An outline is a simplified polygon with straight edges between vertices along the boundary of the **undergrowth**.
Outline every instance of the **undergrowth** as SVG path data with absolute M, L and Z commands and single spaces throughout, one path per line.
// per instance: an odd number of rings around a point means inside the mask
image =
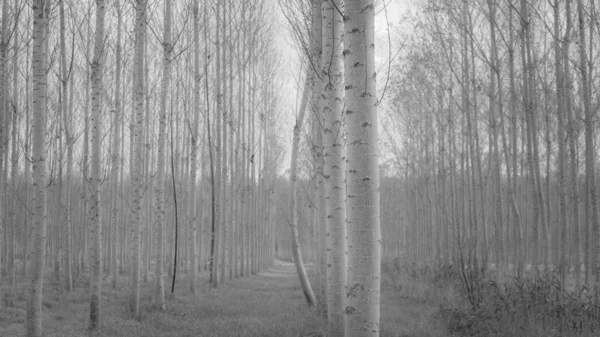
M 509 278 L 501 282 L 494 281 L 494 274 L 479 271 L 476 277 L 466 276 L 470 271 L 461 269 L 453 265 L 422 266 L 403 262 L 400 258 L 383 264 L 383 286 L 405 297 L 411 296 L 423 301 L 436 303 L 438 307 L 436 318 L 441 321 L 447 330 L 448 335 L 464 336 L 517 337 L 542 336 L 546 337 L 561 336 L 573 336 L 577 337 L 600 336 L 600 304 L 591 287 L 581 286 L 569 291 L 564 288 L 556 271 L 548 271 L 535 277 Z

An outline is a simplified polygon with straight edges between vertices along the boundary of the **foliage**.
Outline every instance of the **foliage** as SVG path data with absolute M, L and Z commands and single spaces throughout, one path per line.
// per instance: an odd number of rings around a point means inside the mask
M 448 327 L 449 332 L 472 336 L 596 336 L 600 330 L 600 303 L 592 295 L 592 289 L 585 287 L 578 287 L 572 290 L 565 289 L 560 282 L 560 275 L 554 271 L 548 271 L 536 277 L 514 278 L 501 283 L 484 278 L 474 286 L 478 288 L 481 295 L 476 305 L 467 304 L 467 293 L 461 292 L 463 301 L 458 303 L 448 303 L 440 307 L 440 317 Z

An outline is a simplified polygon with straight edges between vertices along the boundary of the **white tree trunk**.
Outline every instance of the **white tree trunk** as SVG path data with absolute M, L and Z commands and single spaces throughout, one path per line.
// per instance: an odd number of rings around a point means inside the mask
M 161 86 L 161 96 L 159 122 L 158 155 L 157 174 L 155 185 L 155 199 L 156 261 L 155 260 L 156 276 L 155 305 L 161 310 L 166 310 L 165 297 L 164 270 L 163 266 L 164 262 L 164 233 L 165 211 L 165 197 L 164 193 L 166 164 L 166 137 L 167 115 L 167 99 L 171 75 L 171 57 L 172 52 L 171 33 L 172 1 L 166 0 L 164 10 L 163 54 L 163 76 Z
M 307 303 L 311 307 L 316 305 L 316 299 L 308 278 L 301 252 L 299 242 L 298 226 L 296 201 L 297 195 L 297 174 L 296 176 L 297 166 L 298 152 L 300 141 L 301 130 L 306 110 L 306 103 L 308 98 L 310 78 L 307 78 L 303 91 L 301 106 L 297 116 L 294 128 L 294 134 L 292 147 L 290 173 L 290 200 L 289 205 L 290 223 L 290 227 L 292 239 L 292 252 L 296 269 Z
M 330 336 L 344 336 L 345 287 L 346 283 L 346 252 L 347 248 L 346 235 L 345 179 L 344 132 L 342 125 L 342 98 L 343 73 L 341 43 L 343 24 L 341 15 L 335 7 L 342 8 L 339 0 L 323 1 L 323 36 L 322 43 L 323 47 L 321 79 L 323 83 L 322 97 L 323 103 L 322 119 L 323 131 L 323 155 L 324 161 L 323 174 L 325 181 L 326 212 L 327 280 L 327 300 L 328 326 Z
M 190 215 L 188 231 L 189 250 L 190 270 L 191 274 L 190 283 L 190 291 L 193 296 L 197 296 L 197 281 L 198 267 L 196 247 L 197 243 L 196 222 L 198 221 L 196 213 L 197 206 L 196 203 L 196 197 L 197 191 L 196 184 L 198 138 L 200 95 L 200 64 L 199 55 L 200 51 L 199 34 L 199 7 L 198 0 L 195 0 L 193 9 L 194 23 L 194 93 L 194 100 L 192 116 L 192 131 L 190 174 L 190 202 L 188 211 Z
M 377 130 L 378 124 L 376 102 L 376 72 L 374 58 L 374 0 L 347 1 L 345 11 L 344 58 L 347 128 L 347 213 L 349 246 L 348 257 L 348 278 L 346 316 L 346 337 L 379 336 L 380 320 L 380 272 L 381 250 L 380 212 Z
M 46 103 L 47 87 L 47 77 L 46 73 L 47 63 L 47 56 L 45 48 L 47 36 L 46 23 L 48 19 L 45 6 L 50 6 L 50 1 L 34 0 L 32 7 L 34 16 L 33 23 L 33 36 L 32 69 L 33 73 L 32 124 L 32 154 L 31 158 L 33 169 L 33 226 L 32 230 L 34 238 L 32 266 L 30 276 L 29 294 L 27 303 L 26 332 L 26 337 L 42 337 L 42 297 L 43 275 L 45 260 L 46 232 L 46 204 L 45 200 L 46 190 L 45 120 L 47 109 Z
M 140 272 L 142 233 L 141 228 L 142 207 L 141 205 L 143 194 L 143 167 L 142 167 L 144 151 L 143 146 L 144 139 L 143 135 L 144 107 L 144 99 L 143 62 L 145 39 L 147 0 L 137 0 L 136 6 L 135 40 L 134 61 L 134 76 L 135 80 L 133 86 L 134 94 L 134 101 L 135 123 L 133 129 L 133 148 L 134 152 L 132 158 L 133 190 L 133 205 L 131 222 L 133 227 L 133 260 L 131 265 L 132 271 L 132 285 L 130 301 L 130 309 L 133 317 L 140 319 Z
M 121 101 L 121 60 L 122 12 L 120 0 L 116 0 L 115 5 L 117 13 L 117 32 L 115 78 L 115 101 L 114 105 L 113 138 L 113 149 L 111 173 L 112 215 L 112 226 L 111 230 L 112 252 L 110 264 L 111 264 L 112 280 L 112 289 L 117 289 L 118 276 L 119 272 L 117 264 L 117 249 L 120 236 L 119 235 L 119 208 L 122 200 L 119 191 L 120 186 L 119 181 L 119 170 L 123 170 L 120 166 L 121 158 L 121 154 L 120 150 L 121 144 L 120 133 L 122 120 Z
M 102 150 L 101 146 L 102 132 L 102 72 L 103 70 L 102 63 L 104 43 L 104 29 L 105 5 L 104 0 L 96 0 L 96 20 L 94 50 L 94 55 L 92 63 L 92 128 L 91 132 L 92 148 L 92 158 L 90 212 L 90 227 L 93 244 L 92 274 L 90 284 L 90 328 L 95 329 L 99 326 L 102 273 L 102 239 L 101 231 L 102 227 L 101 216 L 102 215 L 101 208 L 100 183 L 102 179 L 101 164 L 101 158 Z

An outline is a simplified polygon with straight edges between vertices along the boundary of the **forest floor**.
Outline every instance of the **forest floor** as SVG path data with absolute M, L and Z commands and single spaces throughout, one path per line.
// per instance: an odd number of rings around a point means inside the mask
M 237 279 L 214 290 L 208 287 L 207 274 L 202 273 L 200 280 L 201 287 L 196 301 L 190 295 L 185 277 L 180 277 L 174 297 L 167 296 L 167 309 L 164 313 L 157 310 L 152 305 L 153 282 L 144 283 L 141 293 L 141 320 L 132 319 L 128 309 L 128 291 L 125 278 L 121 279 L 121 284 L 117 290 L 112 290 L 108 279 L 103 285 L 101 311 L 101 327 L 91 335 L 87 330 L 89 309 L 88 287 L 82 282 L 77 282 L 75 291 L 67 294 L 51 281 L 52 275 L 46 274 L 43 305 L 43 328 L 45 337 L 96 336 L 126 337 L 143 336 L 311 336 L 326 336 L 326 326 L 324 320 L 306 306 L 293 264 L 279 263 L 273 268 L 250 278 Z M 411 291 L 415 296 L 406 296 L 404 291 L 384 288 L 382 293 L 381 314 L 381 337 L 426 337 L 449 336 L 435 317 L 440 305 L 425 299 L 418 291 Z M 0 337 L 24 336 L 26 286 L 25 281 L 10 293 L 6 288 L 0 315 Z

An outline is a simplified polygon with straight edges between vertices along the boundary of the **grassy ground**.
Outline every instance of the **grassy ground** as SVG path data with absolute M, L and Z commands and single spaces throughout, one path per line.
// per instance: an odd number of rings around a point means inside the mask
M 175 298 L 168 298 L 168 308 L 165 313 L 153 309 L 151 296 L 153 284 L 144 284 L 141 295 L 142 317 L 141 321 L 130 318 L 127 305 L 128 293 L 125 279 L 121 280 L 121 287 L 115 291 L 111 289 L 108 282 L 103 286 L 101 327 L 93 336 L 129 337 L 140 336 L 292 336 L 326 336 L 326 327 L 323 320 L 313 311 L 306 307 L 295 271 L 291 264 L 279 264 L 275 268 L 254 277 L 236 280 L 217 289 L 208 288 L 205 274 L 200 275 L 202 287 L 197 301 L 190 297 L 183 277 L 178 283 Z M 413 292 L 413 296 L 407 296 L 406 292 L 384 287 L 381 305 L 381 337 L 409 337 L 448 336 L 435 320 L 435 314 L 439 306 L 435 301 L 425 298 L 418 292 Z M 69 294 L 64 293 L 47 278 L 45 284 L 43 321 L 45 337 L 91 336 L 86 330 L 88 323 L 89 302 L 86 285 L 78 283 L 75 291 Z M 20 284 L 16 290 L 6 294 L 3 302 L 7 304 L 0 309 L 0 337 L 24 336 L 25 314 L 25 284 Z

